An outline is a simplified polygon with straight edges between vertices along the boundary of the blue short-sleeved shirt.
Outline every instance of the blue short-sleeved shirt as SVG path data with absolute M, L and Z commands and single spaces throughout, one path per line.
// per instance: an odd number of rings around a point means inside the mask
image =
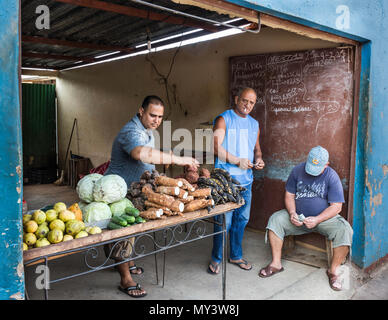
M 138 146 L 145 146 L 154 148 L 155 146 L 154 137 L 151 129 L 146 129 L 141 122 L 137 114 L 127 123 L 123 127 L 118 134 L 113 143 L 111 157 L 111 161 L 109 166 L 104 175 L 112 174 L 116 174 L 121 176 L 126 181 L 128 188 L 132 182 L 139 181 L 143 171 L 155 169 L 155 165 L 142 162 L 142 161 L 133 159 L 130 154 L 133 149 Z
M 305 162 L 304 162 L 294 167 L 286 183 L 286 190 L 290 193 L 295 194 L 296 214 L 302 214 L 306 217 L 311 216 L 317 216 L 331 204 L 329 203 L 341 203 L 345 202 L 342 184 L 338 175 L 332 167 L 327 167 L 321 175 L 315 176 L 310 175 L 305 172 Z

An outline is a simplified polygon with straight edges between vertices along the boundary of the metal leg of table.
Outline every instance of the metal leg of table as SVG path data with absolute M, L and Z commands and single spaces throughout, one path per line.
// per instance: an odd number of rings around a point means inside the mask
M 24 279 L 25 284 L 24 282 L 24 292 L 25 300 L 30 300 L 29 297 L 27 288 L 26 284 L 27 284 L 26 272 L 25 274 Z M 24 265 L 24 269 L 26 268 Z
M 164 288 L 165 281 L 165 277 L 166 261 L 166 250 L 164 250 L 163 253 L 163 273 L 162 284 L 162 288 Z M 165 237 L 165 247 L 167 244 L 167 240 Z
M 48 300 L 48 288 L 49 284 L 45 282 L 47 281 L 46 280 L 45 278 L 44 285 L 44 290 L 45 296 L 45 300 Z M 48 259 L 49 258 L 45 257 L 45 265 L 46 269 L 45 269 L 47 272 L 48 268 Z
M 157 254 L 156 251 L 156 245 L 154 240 L 154 247 L 155 255 L 154 253 L 155 264 L 156 280 L 156 285 L 158 285 L 159 284 L 158 271 Z M 153 232 L 153 237 L 155 241 L 156 238 L 156 234 L 157 233 Z
M 226 268 L 227 242 L 227 236 L 226 223 L 226 219 L 225 214 L 223 214 L 222 225 L 222 231 L 223 229 L 222 238 L 222 252 L 223 250 L 222 259 L 222 299 L 225 300 L 226 298 Z

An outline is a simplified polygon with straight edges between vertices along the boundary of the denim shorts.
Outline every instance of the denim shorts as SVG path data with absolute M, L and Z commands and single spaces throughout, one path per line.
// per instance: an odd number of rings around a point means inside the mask
M 294 235 L 300 235 L 315 232 L 319 233 L 323 235 L 333 242 L 333 248 L 341 246 L 351 246 L 352 242 L 353 231 L 350 225 L 342 216 L 338 215 L 320 223 L 316 227 L 309 229 L 304 225 L 298 227 L 291 223 L 289 214 L 287 210 L 283 209 L 274 213 L 273 213 L 269 219 L 266 229 L 266 235 L 265 240 L 267 243 L 267 236 L 268 230 L 273 231 L 282 241 L 285 236 Z

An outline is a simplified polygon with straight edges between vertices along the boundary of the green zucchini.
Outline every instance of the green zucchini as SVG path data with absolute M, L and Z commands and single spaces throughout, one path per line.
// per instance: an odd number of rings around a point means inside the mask
M 146 222 L 146 220 L 139 216 L 140 217 L 136 217 L 135 222 L 137 223 L 141 223 Z
M 122 218 L 126 220 L 128 224 L 132 224 L 135 223 L 135 219 L 136 219 L 134 216 L 126 214 L 124 214 L 120 216 Z
M 128 223 L 126 219 L 125 219 L 120 216 L 113 216 L 111 219 L 111 221 L 124 227 L 127 226 Z
M 112 221 L 110 221 L 107 227 L 110 231 L 111 230 L 123 228 L 124 227 L 120 225 L 115 223 Z
M 140 212 L 137 208 L 133 207 L 127 207 L 125 210 L 125 214 L 135 216 L 133 217 L 138 217 L 140 213 Z

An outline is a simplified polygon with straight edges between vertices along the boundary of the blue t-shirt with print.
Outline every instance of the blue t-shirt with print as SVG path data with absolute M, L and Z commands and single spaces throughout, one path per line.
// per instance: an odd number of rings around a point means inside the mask
M 327 167 L 321 175 L 315 176 L 310 175 L 305 172 L 305 161 L 294 167 L 286 183 L 286 190 L 290 193 L 295 194 L 296 214 L 302 214 L 306 217 L 311 216 L 317 216 L 331 204 L 329 203 L 341 203 L 345 202 L 342 184 L 338 175 L 331 167 Z
M 139 180 L 144 171 L 155 169 L 155 165 L 142 162 L 142 161 L 133 159 L 130 154 L 133 149 L 138 146 L 145 146 L 154 148 L 155 145 L 153 133 L 151 129 L 146 129 L 141 122 L 137 114 L 127 123 L 123 127 L 118 134 L 113 143 L 110 164 L 104 175 L 112 174 L 116 174 L 122 177 L 126 181 L 128 189 L 131 183 Z

